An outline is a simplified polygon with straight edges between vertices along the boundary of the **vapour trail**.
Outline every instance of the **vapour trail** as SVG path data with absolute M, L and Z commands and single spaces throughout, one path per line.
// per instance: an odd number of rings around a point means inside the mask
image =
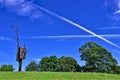
M 54 38 L 52 39 L 57 38 L 94 38 L 96 36 L 90 35 L 60 35 L 56 36 L 52 35 L 54 36 L 33 36 L 21 37 L 22 38 L 36 39 L 49 38 Z M 116 38 L 120 37 L 120 34 L 106 34 L 104 35 L 98 35 L 106 38 Z
M 42 10 L 60 19 L 70 24 L 83 30 L 86 32 L 87 32 L 92 35 L 110 44 L 118 48 L 120 48 L 120 46 L 114 43 L 99 35 L 98 35 L 90 30 L 89 30 L 86 28 L 68 19 L 54 13 L 40 6 L 33 3 L 33 5 Z

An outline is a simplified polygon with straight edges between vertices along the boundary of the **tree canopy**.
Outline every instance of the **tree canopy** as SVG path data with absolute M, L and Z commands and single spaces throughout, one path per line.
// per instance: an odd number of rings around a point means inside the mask
M 76 61 L 76 60 L 70 57 L 64 57 L 64 56 L 60 58 L 58 58 L 55 56 L 51 56 L 49 57 L 45 57 L 41 60 L 39 64 L 41 72 L 42 71 L 51 71 L 64 72 L 74 72 L 78 70 L 77 67 L 78 69 L 78 65 Z
M 15 70 L 12 65 L 3 64 L 2 66 L 1 64 L 0 71 L 14 71 Z
M 64 56 L 58 59 L 57 69 L 55 70 L 62 72 L 75 72 L 77 69 L 78 64 L 75 59 L 74 59 L 71 57 L 64 57 Z
M 28 71 L 39 71 L 38 65 L 35 61 L 31 61 L 26 67 L 25 70 Z
M 40 62 L 39 61 L 39 66 L 41 71 L 55 71 L 57 62 L 57 57 L 55 56 L 49 56 L 51 57 L 46 57 L 42 58 Z
M 87 71 L 94 72 L 109 72 L 107 73 L 112 72 L 113 72 L 117 64 L 117 61 L 112 57 L 111 53 L 101 46 L 93 42 L 90 42 L 86 43 L 82 46 L 79 48 L 81 60 L 87 61 L 86 62 L 84 67 L 85 69 L 83 70 Z

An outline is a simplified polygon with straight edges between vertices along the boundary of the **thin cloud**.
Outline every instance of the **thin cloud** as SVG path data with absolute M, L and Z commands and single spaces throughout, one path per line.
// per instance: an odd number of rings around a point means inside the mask
M 91 35 L 62 35 L 60 36 L 32 36 L 24 37 L 20 37 L 22 38 L 35 39 L 51 39 L 64 38 L 93 38 L 97 36 Z M 116 38 L 120 37 L 120 34 L 107 34 L 105 35 L 98 35 L 106 38 Z
M 43 15 L 40 10 L 38 10 L 35 6 L 34 7 L 30 1 L 22 0 L 0 0 L 0 4 L 1 6 L 6 8 L 10 11 L 18 15 L 23 16 L 28 16 L 32 18 L 39 18 L 43 16 Z
M 34 59 L 35 61 L 40 62 L 42 60 L 39 58 Z
M 40 62 L 42 60 L 39 58 L 33 58 L 32 61 Z
M 113 6 L 114 7 L 114 11 L 112 15 L 112 19 L 116 20 L 116 21 L 119 21 L 120 20 L 120 0 L 114 0 L 114 2 L 116 6 Z M 112 5 L 111 6 L 112 6 Z
M 8 59 L 10 56 L 7 54 L 1 51 L 0 52 L 0 59 Z
M 106 10 L 105 13 L 107 10 L 107 17 L 116 21 L 119 21 L 120 19 L 120 0 L 105 0 L 104 6 Z
M 116 14 L 120 13 L 120 0 L 115 0 L 116 4 L 118 8 L 118 10 L 113 14 Z
M 113 14 L 119 14 L 120 12 L 120 10 L 118 10 Z
M 0 40 L 12 40 L 10 38 L 6 37 L 1 37 L 0 35 Z
M 94 37 L 91 35 L 63 35 L 59 36 L 36 36 L 24 37 L 22 38 L 32 38 L 30 39 L 34 38 L 33 39 L 46 38 L 85 38 Z
M 120 27 L 104 27 L 100 28 L 97 29 L 104 29 L 102 30 L 111 29 L 120 29 Z

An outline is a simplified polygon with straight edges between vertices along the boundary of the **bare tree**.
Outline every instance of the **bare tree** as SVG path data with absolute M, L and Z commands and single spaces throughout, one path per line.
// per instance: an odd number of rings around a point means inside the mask
M 18 71 L 21 71 L 22 67 L 22 62 L 26 57 L 26 48 L 24 44 L 24 46 L 20 46 L 20 43 L 18 31 L 18 26 L 15 27 L 17 28 L 11 27 L 14 31 L 16 35 L 14 38 L 17 43 L 17 48 L 16 61 L 18 61 L 18 65 L 19 63 L 18 67 Z

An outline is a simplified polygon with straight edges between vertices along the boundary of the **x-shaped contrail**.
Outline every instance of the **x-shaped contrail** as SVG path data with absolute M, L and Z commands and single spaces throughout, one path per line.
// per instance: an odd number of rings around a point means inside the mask
M 42 10 L 60 19 L 70 24 L 83 30 L 86 32 L 87 32 L 92 35 L 110 44 L 118 48 L 120 48 L 120 46 L 114 43 L 99 35 L 84 27 L 66 18 L 56 14 L 40 6 L 33 3 L 33 5 Z

